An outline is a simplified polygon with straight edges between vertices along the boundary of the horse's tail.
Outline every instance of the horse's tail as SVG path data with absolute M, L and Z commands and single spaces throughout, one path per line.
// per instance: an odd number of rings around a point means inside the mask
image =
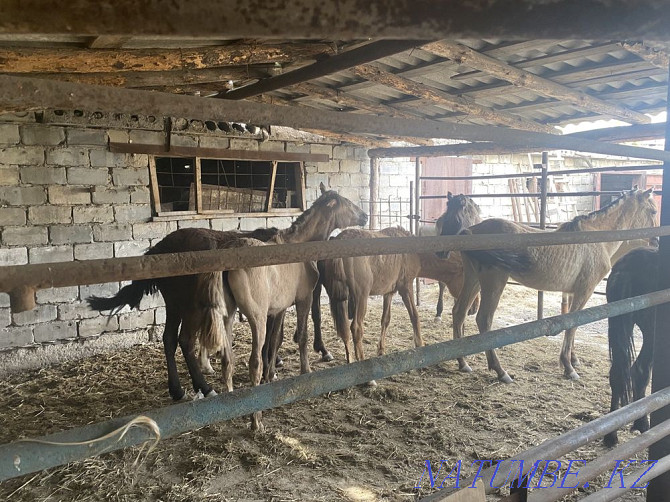
M 223 337 L 225 336 L 224 319 L 227 313 L 226 304 L 224 297 L 224 284 L 222 271 L 209 273 L 198 274 L 196 285 L 196 295 L 195 302 L 196 308 L 201 310 L 202 318 L 202 322 L 199 332 L 199 339 L 200 347 L 212 352 L 219 350 L 223 344 Z
M 613 398 L 619 400 L 621 406 L 628 404 L 632 398 L 632 382 L 631 367 L 635 354 L 633 331 L 633 314 L 629 313 L 613 317 L 608 319 L 608 339 L 611 365 L 609 377 Z M 633 296 L 631 280 L 620 273 L 613 271 L 608 279 L 606 293 L 608 303 Z
M 132 283 L 120 289 L 118 293 L 112 297 L 107 297 L 89 296 L 86 300 L 91 309 L 99 311 L 110 310 L 110 316 L 120 311 L 123 307 L 127 305 L 131 308 L 139 308 L 140 301 L 146 295 L 157 293 L 158 287 L 157 279 L 133 280 Z
M 468 250 L 461 252 L 470 258 L 484 266 L 497 267 L 511 273 L 522 273 L 526 271 L 530 268 L 531 262 L 529 254 L 525 251 L 520 252 L 505 250 Z M 463 229 L 458 235 L 470 235 L 473 233 L 468 229 Z

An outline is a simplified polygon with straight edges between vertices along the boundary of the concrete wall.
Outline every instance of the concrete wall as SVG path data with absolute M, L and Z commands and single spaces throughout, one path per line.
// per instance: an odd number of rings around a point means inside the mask
M 0 266 L 132 256 L 140 255 L 171 231 L 185 227 L 200 227 L 218 230 L 251 229 L 267 226 L 289 227 L 292 217 L 216 217 L 192 220 L 152 221 L 149 181 L 149 155 L 110 153 L 107 141 L 164 144 L 166 134 L 160 130 L 119 129 L 113 120 L 105 127 L 104 121 L 98 119 L 94 127 L 81 123 L 73 125 L 52 123 L 58 119 L 51 115 L 42 117 L 31 114 L 0 117 Z M 144 298 L 139 311 L 127 311 L 108 317 L 90 310 L 82 300 L 91 295 L 108 296 L 116 293 L 122 284 L 113 283 L 38 291 L 36 309 L 12 315 L 7 294 L 0 294 L 0 350 L 8 351 L 20 347 L 32 348 L 75 343 L 88 343 L 103 335 L 130 343 L 147 339 L 160 328 L 166 316 L 160 295 Z M 336 144 L 288 142 L 275 138 L 262 142 L 254 138 L 210 134 L 206 130 L 195 133 L 172 133 L 171 144 L 238 149 L 316 153 L 326 153 L 331 159 L 328 163 L 306 164 L 306 196 L 309 204 L 318 197 L 320 181 L 357 203 L 369 193 L 369 161 L 363 148 L 344 147 Z M 42 351 L 34 351 L 40 363 L 46 358 Z M 29 365 L 30 356 L 22 357 L 22 365 Z M 48 119 L 50 123 L 38 123 Z

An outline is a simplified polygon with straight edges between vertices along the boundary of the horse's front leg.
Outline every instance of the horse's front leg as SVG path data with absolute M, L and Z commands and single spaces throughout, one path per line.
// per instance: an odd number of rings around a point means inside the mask
M 394 293 L 392 292 L 384 295 L 383 298 L 383 309 L 381 319 L 381 327 L 380 338 L 378 344 L 378 355 L 380 356 L 384 355 L 385 351 L 385 342 L 386 336 L 390 322 L 391 316 L 391 304 Z
M 560 361 L 564 368 L 564 376 L 572 380 L 576 380 L 580 378 L 574 367 L 579 365 L 579 361 L 574 351 L 574 344 L 576 328 L 569 328 L 565 333 L 560 356 Z M 582 310 L 593 292 L 595 285 L 593 287 L 574 293 L 570 305 L 570 312 L 574 312 Z
M 631 373 L 633 394 L 633 400 L 635 401 L 643 398 L 650 380 L 653 358 L 655 326 L 655 315 L 651 314 L 652 310 L 636 313 L 638 318 L 643 317 L 643 322 L 638 323 L 643 335 L 643 343 L 638 356 L 631 369 Z M 648 414 L 635 420 L 631 429 L 641 432 L 646 432 L 650 427 Z
M 274 316 L 268 316 L 268 321 L 266 324 L 266 338 L 264 346 L 263 363 L 263 381 L 268 382 L 275 380 L 277 377 L 276 364 L 278 351 L 283 341 L 283 326 L 285 311 L 283 311 Z
M 414 298 L 414 295 L 411 283 L 408 286 L 399 288 L 399 293 L 408 312 L 413 329 L 414 341 L 415 347 L 422 347 L 424 344 L 421 334 L 420 323 L 418 312 Z
M 308 373 L 311 371 L 309 361 L 308 338 L 308 331 L 307 327 L 309 314 L 312 304 L 312 297 L 311 295 L 296 302 L 296 332 L 299 349 L 300 358 L 301 374 Z
M 224 318 L 225 331 L 223 337 L 223 345 L 221 349 L 222 375 L 224 383 L 228 392 L 233 392 L 233 377 L 235 361 L 235 357 L 232 346 L 232 326 L 234 319 L 234 311 L 230 315 Z
M 438 300 L 436 308 L 436 312 L 435 319 L 437 321 L 442 321 L 442 316 L 444 305 L 444 293 L 446 285 L 443 281 L 439 281 L 439 285 Z
M 330 302 L 330 307 L 331 313 L 337 334 L 342 339 L 344 346 L 346 359 L 347 363 L 351 363 L 353 354 L 352 339 L 349 323 L 347 316 L 347 300 L 335 300 L 331 297 Z
M 179 337 L 179 344 L 186 362 L 188 370 L 192 380 L 193 388 L 196 394 L 196 397 L 200 397 L 199 392 L 205 397 L 215 396 L 216 392 L 212 388 L 206 381 L 200 367 L 196 354 L 197 331 L 202 322 L 202 318 L 194 313 L 190 315 L 184 316 Z
M 313 292 L 311 310 L 314 329 L 314 339 L 313 348 L 315 352 L 321 353 L 321 362 L 329 362 L 333 360 L 333 356 L 326 348 L 322 338 L 321 323 L 321 299 L 322 283 L 320 278 L 316 285 Z
M 248 319 L 252 333 L 252 346 L 249 363 L 250 382 L 253 387 L 260 385 L 263 371 L 262 360 L 262 350 L 266 336 L 267 308 L 264 312 L 244 312 Z M 262 416 L 262 412 L 256 412 L 252 414 L 251 429 L 262 431 L 264 427 L 261 420 Z
M 179 327 L 181 321 L 177 308 L 173 305 L 166 305 L 166 320 L 163 335 L 164 350 L 165 354 L 168 376 L 168 387 L 170 396 L 176 401 L 180 400 L 184 397 L 185 393 L 180 383 L 178 373 L 175 357 L 176 351 L 178 345 Z

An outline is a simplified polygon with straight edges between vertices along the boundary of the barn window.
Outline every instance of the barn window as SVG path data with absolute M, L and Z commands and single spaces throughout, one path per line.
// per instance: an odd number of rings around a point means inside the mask
M 151 163 L 151 179 L 155 213 L 159 216 L 194 214 L 219 214 L 297 212 L 305 210 L 304 179 L 302 162 L 207 159 L 209 158 L 161 157 L 155 156 Z

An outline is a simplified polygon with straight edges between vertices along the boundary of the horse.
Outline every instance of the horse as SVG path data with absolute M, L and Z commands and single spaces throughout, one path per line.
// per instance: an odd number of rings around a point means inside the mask
M 143 296 L 160 291 L 165 301 L 166 317 L 163 338 L 168 374 L 168 387 L 170 396 L 177 401 L 186 395 L 179 381 L 175 357 L 177 345 L 181 347 L 196 395 L 210 396 L 216 394 L 204 378 L 197 356 L 199 338 L 208 337 L 207 344 L 200 343 L 200 352 L 204 367 L 208 362 L 206 358 L 207 346 L 214 351 L 232 342 L 221 334 L 222 310 L 225 306 L 224 298 L 216 293 L 223 290 L 222 273 L 212 273 L 135 281 L 123 288 L 112 298 L 89 297 L 88 304 L 95 310 L 117 312 L 126 305 L 137 309 Z M 149 250 L 146 255 L 216 249 L 222 249 L 230 242 L 244 235 L 260 240 L 267 240 L 281 232 L 276 229 L 259 229 L 249 233 L 233 231 L 222 232 L 206 229 L 189 228 L 172 232 Z M 317 227 L 321 225 L 326 230 L 334 226 L 349 223 L 351 214 L 359 214 L 360 209 L 347 199 L 331 191 L 327 191 L 321 183 L 322 196 L 304 213 L 294 223 L 291 228 L 297 224 Z M 232 374 L 224 375 L 227 388 L 232 391 Z M 327 233 L 318 236 L 314 231 L 314 239 L 327 237 Z M 224 357 L 232 356 L 232 351 L 224 351 Z M 232 367 L 231 360 L 227 366 Z
M 457 235 L 462 230 L 482 221 L 480 207 L 475 203 L 473 199 L 463 194 L 453 196 L 451 192 L 448 192 L 446 210 L 437 220 L 435 224 L 435 231 L 437 236 L 450 235 Z M 442 317 L 443 307 L 444 304 L 443 299 L 446 283 L 439 281 L 439 285 L 438 300 L 435 319 L 439 321 Z M 467 314 L 474 315 L 478 308 L 479 302 L 477 297 Z M 448 259 L 450 255 L 450 251 L 436 253 L 438 257 Z
M 467 311 L 476 294 L 481 290 L 481 303 L 476 319 L 480 334 L 490 330 L 496 308 L 509 276 L 521 284 L 534 289 L 546 291 L 560 291 L 569 295 L 568 312 L 582 310 L 597 285 L 611 268 L 613 257 L 621 245 L 621 241 L 554 246 L 529 247 L 523 251 L 483 250 L 463 251 L 464 283 L 463 289 L 453 308 L 453 337 L 458 338 L 463 337 L 463 326 Z M 587 215 L 578 216 L 557 228 L 555 232 L 626 229 L 655 226 L 657 209 L 652 196 L 652 189 L 642 191 L 635 187 L 604 207 Z M 460 232 L 463 234 L 511 234 L 526 233 L 534 231 L 526 226 L 502 219 L 489 219 Z M 580 365 L 573 348 L 576 329 L 572 328 L 566 331 L 560 357 L 567 378 L 578 380 L 579 376 L 574 367 Z M 502 382 L 511 383 L 512 379 L 502 367 L 493 349 L 487 353 L 488 367 L 496 372 Z M 463 357 L 458 359 L 460 371 L 468 372 L 472 370 Z
M 611 364 L 609 380 L 612 393 L 610 412 L 633 401 L 643 398 L 650 379 L 654 346 L 656 309 L 652 307 L 646 309 L 608 318 L 608 338 Z M 607 301 L 612 302 L 657 291 L 658 287 L 659 254 L 657 249 L 648 247 L 634 250 L 628 253 L 614 265 L 607 282 L 606 293 Z M 633 333 L 634 324 L 638 326 L 643 336 L 643 343 L 639 354 L 633 363 L 635 352 Z M 646 415 L 635 420 L 632 429 L 644 432 L 649 429 L 649 421 Z M 604 437 L 605 446 L 611 447 L 618 443 L 617 431 L 612 431 Z

